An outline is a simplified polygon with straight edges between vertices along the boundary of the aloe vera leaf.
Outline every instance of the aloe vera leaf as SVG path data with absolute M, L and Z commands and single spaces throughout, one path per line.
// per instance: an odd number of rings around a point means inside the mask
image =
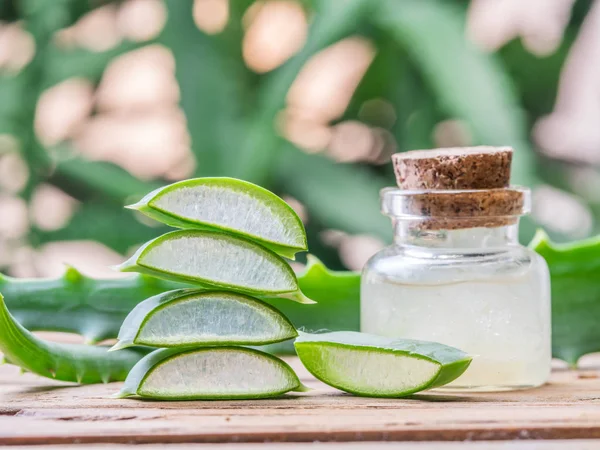
M 36 337 L 18 323 L 11 315 L 5 305 L 3 296 L 0 294 L 0 350 L 8 363 L 19 366 L 23 369 L 42 376 L 58 380 L 85 384 L 104 383 L 124 380 L 130 370 L 147 352 L 141 349 L 129 349 L 121 353 L 109 353 L 105 347 L 56 343 L 45 341 Z
M 89 343 L 117 337 L 122 323 L 134 307 L 145 299 L 166 291 L 194 287 L 188 283 L 176 282 L 137 274 L 121 279 L 96 279 L 85 276 L 73 268 L 69 268 L 63 276 L 56 278 L 34 279 L 17 279 L 0 274 L 0 291 L 5 295 L 7 304 L 11 312 L 23 326 L 32 331 L 62 331 L 83 335 Z M 359 301 L 360 273 L 329 271 L 315 256 L 309 256 L 309 262 L 305 271 L 297 277 L 302 290 L 319 299 L 320 303 L 308 306 L 288 301 L 277 296 L 257 296 L 262 300 L 274 306 L 285 314 L 295 326 L 314 331 L 323 329 L 336 330 L 348 329 L 359 330 Z M 284 348 L 276 348 L 293 354 L 293 345 L 287 343 Z
M 150 298 L 137 305 L 124 321 L 119 333 L 118 342 L 112 349 L 119 349 L 137 345 L 143 345 L 155 347 L 182 347 L 218 345 L 259 345 L 282 341 L 296 337 L 297 333 L 290 321 L 275 308 L 253 297 L 224 291 L 202 291 L 186 289 L 163 293 Z
M 205 347 L 197 349 L 159 349 L 146 356 L 132 369 L 117 397 L 122 398 L 136 395 L 142 397 L 164 400 L 231 399 L 253 399 L 275 397 L 290 391 L 301 391 L 306 390 L 290 366 L 278 358 L 260 351 L 243 347 Z
M 84 336 L 89 343 L 117 337 L 121 324 L 129 312 L 144 299 L 166 291 L 190 286 L 188 285 L 137 274 L 121 279 L 95 279 L 84 275 L 70 266 L 63 275 L 57 278 L 21 279 L 0 275 L 0 291 L 5 297 L 6 304 L 13 315 L 22 326 L 31 331 L 56 331 L 76 333 Z
M 588 353 L 600 351 L 600 329 L 598 322 L 600 311 L 600 236 L 566 244 L 558 244 L 552 243 L 546 233 L 539 230 L 529 246 L 547 261 L 551 277 L 552 319 L 552 356 L 562 359 L 572 366 L 576 366 L 578 359 Z
M 358 395 L 376 397 L 402 397 L 421 391 L 442 386 L 456 379 L 468 368 L 472 358 L 458 349 L 437 343 L 403 339 L 393 339 L 356 332 L 334 332 L 322 334 L 302 334 L 297 338 L 295 345 L 299 358 L 307 369 L 318 379 L 341 390 Z
M 301 220 L 292 208 L 280 198 L 268 190 L 248 182 L 232 178 L 200 178 L 181 181 L 158 189 L 148 194 L 137 203 L 127 207 L 139 211 L 156 220 L 174 227 L 188 229 L 211 229 L 236 234 L 257 242 L 283 256 L 294 259 L 296 253 L 307 249 L 306 233 Z

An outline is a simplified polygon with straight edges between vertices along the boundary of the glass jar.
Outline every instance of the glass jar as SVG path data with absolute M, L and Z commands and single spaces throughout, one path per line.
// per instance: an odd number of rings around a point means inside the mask
M 431 215 L 428 208 L 420 208 L 417 199 L 427 191 L 411 191 L 389 188 L 382 191 L 382 212 L 392 218 L 395 242 L 371 258 L 364 269 L 361 284 L 361 331 L 385 336 L 433 341 L 456 347 L 474 356 L 472 364 L 464 374 L 445 388 L 450 389 L 491 391 L 528 388 L 542 385 L 549 378 L 551 359 L 551 317 L 549 272 L 545 260 L 536 253 L 518 243 L 518 217 L 530 210 L 529 190 L 519 188 L 511 189 L 522 196 L 523 202 L 507 217 L 489 217 L 479 211 L 472 211 L 467 223 L 463 212 L 461 217 L 446 214 L 442 217 Z M 436 191 L 436 195 L 459 196 L 473 191 Z M 487 191 L 477 191 L 479 197 Z

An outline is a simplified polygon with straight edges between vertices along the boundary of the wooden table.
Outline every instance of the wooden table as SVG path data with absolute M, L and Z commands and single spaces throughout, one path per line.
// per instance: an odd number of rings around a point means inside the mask
M 472 443 L 467 448 L 559 448 L 562 440 L 571 439 L 569 448 L 600 448 L 600 441 L 590 440 L 600 437 L 600 357 L 586 359 L 584 370 L 555 369 L 550 383 L 539 389 L 516 392 L 488 394 L 462 394 L 428 393 L 401 400 L 359 398 L 341 393 L 318 382 L 305 371 L 296 359 L 289 360 L 305 383 L 318 390 L 308 394 L 289 395 L 279 399 L 256 401 L 163 402 L 112 399 L 107 397 L 118 390 L 118 384 L 77 387 L 27 374 L 21 375 L 15 366 L 0 366 L 0 444 L 25 445 L 51 445 L 78 444 L 69 449 L 89 448 L 86 444 L 114 444 L 114 448 L 130 447 L 126 444 L 301 442 L 326 441 L 440 441 L 419 444 L 409 443 L 410 448 L 454 448 L 457 444 L 443 441 L 486 441 L 510 440 L 514 443 Z M 254 444 L 217 447 L 245 449 L 264 448 Z M 331 444 L 336 448 L 352 448 L 361 444 Z M 308 444 L 288 445 L 294 448 L 315 448 Z M 369 443 L 368 448 L 388 447 L 390 445 Z M 550 439 L 554 441 L 523 441 L 533 439 Z

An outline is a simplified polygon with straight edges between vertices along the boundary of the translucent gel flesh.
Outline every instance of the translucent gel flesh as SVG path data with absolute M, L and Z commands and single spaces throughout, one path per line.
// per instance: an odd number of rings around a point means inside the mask
M 361 296 L 361 331 L 392 337 L 399 337 L 434 341 L 456 347 L 474 356 L 472 364 L 464 374 L 448 386 L 448 388 L 491 390 L 513 389 L 538 386 L 548 379 L 551 358 L 549 293 L 544 280 L 544 274 L 535 265 L 513 277 L 504 275 L 479 281 L 466 281 L 444 284 L 398 284 L 372 273 L 364 275 Z

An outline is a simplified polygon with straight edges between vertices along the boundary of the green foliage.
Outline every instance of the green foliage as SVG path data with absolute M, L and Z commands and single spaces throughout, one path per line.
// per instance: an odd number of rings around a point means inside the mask
M 309 29 L 309 37 L 302 50 L 298 54 L 265 80 L 256 98 L 257 110 L 243 138 L 245 143 L 241 149 L 239 161 L 233 175 L 239 178 L 248 179 L 263 184 L 272 179 L 277 169 L 276 162 L 278 158 L 277 152 L 281 144 L 281 140 L 274 128 L 274 123 L 277 113 L 285 106 L 285 97 L 298 72 L 311 56 L 320 50 L 353 32 L 358 24 L 370 11 L 370 0 L 351 0 L 344 2 L 333 2 L 325 0 L 315 2 L 317 6 L 316 15 Z
M 31 331 L 55 331 L 76 333 L 83 336 L 89 344 L 108 339 L 115 338 L 124 319 L 131 310 L 144 299 L 172 289 L 185 287 L 185 285 L 161 280 L 143 275 L 137 275 L 120 279 L 94 279 L 83 275 L 74 268 L 69 268 L 63 276 L 57 278 L 41 279 L 18 279 L 0 275 L 0 292 L 4 294 L 7 307 L 22 326 Z
M 166 4 L 169 18 L 159 40 L 172 51 L 176 62 L 176 75 L 181 91 L 181 105 L 186 115 L 192 140 L 192 150 L 196 160 L 196 176 L 218 176 L 229 175 L 228 167 L 233 156 L 238 150 L 243 138 L 242 129 L 245 121 L 244 116 L 245 103 L 251 100 L 250 72 L 246 69 L 241 59 L 241 16 L 243 11 L 235 9 L 230 25 L 221 35 L 209 36 L 199 31 L 192 18 L 190 1 L 167 0 Z M 249 2 L 241 1 L 234 3 L 238 6 Z
M 553 244 L 545 233 L 540 230 L 529 246 L 544 257 L 549 267 L 551 278 L 552 316 L 552 339 L 553 355 L 575 367 L 579 358 L 585 354 L 600 351 L 600 330 L 597 319 L 600 313 L 600 284 L 597 277 L 600 273 L 600 238 L 597 237 L 567 244 Z
M 496 58 L 479 50 L 464 38 L 465 23 L 464 8 L 452 3 L 436 0 L 407 0 L 399 3 L 393 0 L 384 0 L 374 17 L 375 22 L 383 27 L 398 44 L 404 47 L 421 70 L 437 99 L 439 106 L 452 117 L 464 119 L 477 141 L 493 145 L 511 145 L 519 150 L 515 153 L 513 180 L 516 184 L 530 183 L 533 171 L 530 145 L 528 144 L 525 125 L 513 87 L 505 70 Z
M 46 342 L 36 337 L 14 320 L 7 309 L 1 294 L 0 296 L 0 350 L 3 354 L 6 362 L 20 366 L 24 370 L 46 377 L 63 381 L 74 382 L 82 384 L 107 383 L 113 381 L 123 381 L 131 369 L 147 351 L 137 349 L 128 349 L 124 352 L 108 353 L 106 347 Z
M 513 144 L 516 148 L 515 181 L 534 185 L 540 170 L 528 139 L 529 124 L 522 111 L 514 80 L 528 109 L 537 116 L 548 111 L 548 96 L 540 93 L 538 72 L 544 73 L 543 92 L 555 88 L 560 67 L 576 29 L 569 31 L 567 42 L 556 56 L 539 62 L 528 57 L 513 43 L 500 55 L 484 54 L 464 39 L 465 4 L 433 0 L 380 1 L 354 0 L 343 2 L 320 0 L 302 2 L 310 19 L 307 42 L 299 52 L 280 67 L 266 74 L 255 74 L 242 61 L 242 18 L 254 0 L 230 1 L 230 18 L 223 32 L 210 36 L 200 31 L 192 20 L 192 0 L 165 0 L 169 19 L 158 39 L 143 43 L 123 42 L 112 49 L 102 52 L 56 46 L 55 33 L 71 25 L 99 3 L 75 0 L 3 1 L 0 13 L 5 20 L 21 20 L 36 42 L 36 55 L 32 62 L 17 74 L 0 74 L 0 132 L 14 135 L 32 176 L 21 194 L 27 201 L 40 183 L 47 181 L 86 203 L 63 229 L 49 233 L 32 227 L 27 240 L 35 247 L 51 240 L 92 239 L 105 244 L 121 253 L 161 232 L 120 213 L 120 207 L 165 182 L 140 180 L 113 164 L 87 160 L 75 154 L 69 142 L 60 143 L 59 148 L 46 149 L 37 138 L 33 126 L 36 103 L 43 90 L 72 77 L 82 77 L 98 84 L 107 65 L 118 55 L 157 42 L 169 48 L 174 55 L 183 108 L 191 137 L 197 176 L 235 176 L 294 197 L 307 207 L 311 228 L 309 245 L 336 267 L 340 264 L 318 240 L 320 230 L 335 228 L 351 233 L 366 233 L 390 241 L 389 221 L 379 215 L 378 189 L 394 182 L 390 170 L 365 164 L 337 164 L 324 156 L 307 154 L 285 141 L 276 130 L 275 120 L 286 105 L 286 95 L 301 68 L 319 51 L 347 36 L 359 34 L 373 41 L 378 51 L 374 62 L 362 81 L 343 119 L 356 120 L 363 102 L 384 97 L 395 109 L 397 122 L 390 127 L 400 150 L 434 146 L 432 135 L 436 123 L 447 118 L 461 118 L 477 144 Z M 113 229 L 130 230 L 116 237 Z M 532 227 L 522 237 L 531 237 Z
M 285 143 L 281 149 L 283 156 L 276 174 L 280 185 L 285 186 L 287 193 L 301 200 L 308 208 L 310 215 L 329 228 L 339 229 L 354 233 L 369 232 L 385 240 L 391 240 L 391 228 L 388 219 L 379 212 L 378 190 L 386 186 L 385 180 L 366 167 L 343 165 L 337 164 L 321 156 L 312 156 L 300 152 Z M 313 247 L 309 241 L 309 248 Z

